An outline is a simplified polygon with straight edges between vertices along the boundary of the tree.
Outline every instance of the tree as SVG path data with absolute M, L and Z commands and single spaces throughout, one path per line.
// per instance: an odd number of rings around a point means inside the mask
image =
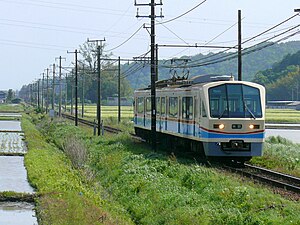
M 6 100 L 7 103 L 11 103 L 11 102 L 14 97 L 14 93 L 12 89 L 10 89 L 9 88 L 8 93 Z

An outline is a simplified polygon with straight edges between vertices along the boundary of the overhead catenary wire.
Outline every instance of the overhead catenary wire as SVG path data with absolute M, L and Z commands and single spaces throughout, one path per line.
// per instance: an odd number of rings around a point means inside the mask
M 160 25 L 165 24 L 171 22 L 180 18 L 186 15 L 200 6 L 206 2 L 206 0 L 203 1 L 192 8 L 184 13 L 178 16 L 173 18 L 166 21 L 163 21 L 156 24 Z
M 296 15 L 300 15 L 298 14 L 297 14 L 293 16 L 274 26 L 273 26 L 265 31 L 258 34 L 253 37 L 250 38 L 243 42 L 241 43 L 244 44 L 252 40 L 255 40 L 253 39 L 263 35 L 279 26 L 285 23 L 294 18 L 295 18 Z M 232 47 L 231 47 L 213 55 L 210 55 L 200 59 L 191 61 L 189 65 L 196 62 L 202 61 L 206 59 L 212 58 L 222 54 L 232 49 L 236 48 L 237 45 L 236 45 Z M 281 34 L 287 33 L 288 32 L 293 29 L 294 29 L 299 26 L 293 26 L 293 27 L 282 33 Z M 279 35 L 276 35 L 269 39 L 272 39 L 278 36 Z M 225 57 L 227 56 L 223 56 L 221 57 Z
M 244 49 L 242 55 L 246 55 L 257 51 L 273 45 L 281 41 L 286 40 L 289 38 L 294 36 L 300 33 L 300 31 L 297 31 L 293 33 L 274 42 L 267 42 L 271 40 L 284 34 L 282 33 L 280 34 L 268 39 L 248 48 Z M 191 64 L 184 66 L 173 66 L 161 65 L 161 67 L 170 68 L 182 68 L 191 67 L 189 68 L 196 67 L 205 66 L 214 64 L 226 61 L 231 60 L 237 57 L 237 53 L 235 52 L 233 53 L 229 53 L 228 55 L 219 57 L 219 58 L 214 59 L 197 64 Z M 294 29 L 298 28 L 300 25 L 300 24 L 292 28 Z M 263 44 L 266 43 L 266 45 L 264 46 L 259 46 Z M 284 32 L 285 33 L 289 32 L 291 30 Z
M 117 46 L 113 48 L 106 50 L 103 52 L 108 52 L 116 49 L 122 46 L 135 36 L 144 26 L 144 24 L 138 28 L 132 35 L 123 42 Z

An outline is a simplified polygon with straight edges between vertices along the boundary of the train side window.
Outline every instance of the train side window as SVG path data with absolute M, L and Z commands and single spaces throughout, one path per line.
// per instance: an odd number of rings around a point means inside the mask
M 178 118 L 178 97 L 170 97 L 169 100 L 169 117 L 172 118 Z
M 166 115 L 166 99 L 167 98 L 163 97 L 161 99 L 161 114 L 164 118 Z
M 202 100 L 201 103 L 202 101 L 201 110 L 202 117 L 207 117 L 206 111 L 204 106 L 204 102 Z
M 151 99 L 152 98 L 148 97 L 146 99 L 146 115 L 151 115 Z
M 188 120 L 192 120 L 193 118 L 193 97 L 183 97 L 182 100 L 182 118 Z
M 159 116 L 161 111 L 160 97 L 156 97 L 156 115 Z
M 138 97 L 137 100 L 137 110 L 139 114 L 143 114 L 144 112 L 144 98 L 142 97 Z

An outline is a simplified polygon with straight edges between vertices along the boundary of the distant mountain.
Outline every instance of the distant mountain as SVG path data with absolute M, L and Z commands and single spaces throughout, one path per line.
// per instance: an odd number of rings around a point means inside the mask
M 300 51 L 297 52 L 293 54 L 286 55 L 280 62 L 274 63 L 270 70 L 269 69 L 257 72 L 253 80 L 253 81 L 261 84 L 265 86 L 267 91 L 267 100 L 300 100 L 299 98 L 300 90 L 299 92 L 300 86 Z
M 292 41 L 278 44 L 275 44 L 271 46 L 244 56 L 242 61 L 243 65 L 243 80 L 253 80 L 255 75 L 260 71 L 271 69 L 274 64 L 280 62 L 287 55 L 296 53 L 300 48 L 300 41 Z M 190 77 L 202 74 L 230 74 L 237 75 L 237 59 L 235 58 L 230 60 L 214 64 L 190 68 L 189 71 Z M 122 66 L 122 71 L 127 71 L 127 77 L 133 89 L 148 86 L 150 83 L 150 70 L 149 65 L 145 65 L 141 70 L 137 70 L 139 65 L 127 64 Z M 231 58 L 232 53 L 223 53 L 215 54 L 211 53 L 208 55 L 199 54 L 190 58 L 191 62 L 196 62 L 196 64 L 209 64 L 223 58 L 224 57 Z M 180 75 L 186 72 L 181 69 L 170 71 L 170 69 L 165 66 L 170 64 L 169 61 L 161 60 L 159 62 L 159 70 L 158 72 L 159 80 L 170 78 L 174 72 Z M 181 59 L 189 58 L 184 56 Z

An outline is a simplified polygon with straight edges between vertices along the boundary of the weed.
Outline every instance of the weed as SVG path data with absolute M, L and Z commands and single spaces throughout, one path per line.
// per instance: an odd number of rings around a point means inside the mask
M 75 137 L 73 136 L 69 136 L 64 140 L 63 145 L 63 150 L 68 157 L 71 161 L 73 166 L 78 169 L 78 168 L 82 168 L 84 166 L 87 159 L 87 151 L 85 147 L 82 142 Z

